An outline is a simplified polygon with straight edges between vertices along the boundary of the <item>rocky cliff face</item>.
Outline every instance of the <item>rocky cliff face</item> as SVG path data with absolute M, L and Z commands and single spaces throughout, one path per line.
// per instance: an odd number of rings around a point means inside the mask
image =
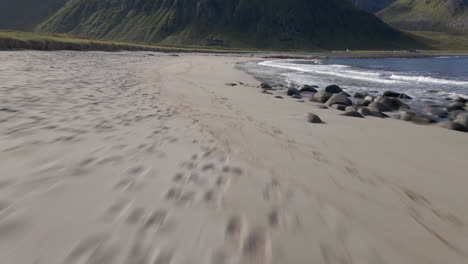
M 151 42 L 175 45 L 221 45 L 229 47 L 311 49 L 361 48 L 365 49 L 380 48 L 404 48 L 418 45 L 412 39 L 386 25 L 373 15 L 360 10 L 345 0 L 186 0 L 71 0 L 71 2 L 49 19 L 37 27 L 38 32 L 69 33 L 92 37 L 130 41 Z
M 459 34 L 468 34 L 468 0 L 398 0 L 393 4 L 378 13 L 378 16 L 388 23 L 404 30 L 433 31 L 438 31 Z

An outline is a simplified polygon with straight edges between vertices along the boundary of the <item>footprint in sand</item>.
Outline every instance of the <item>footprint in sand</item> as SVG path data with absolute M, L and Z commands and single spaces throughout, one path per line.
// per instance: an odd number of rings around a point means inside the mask
M 258 228 L 249 233 L 244 243 L 243 253 L 246 263 L 264 264 L 269 263 L 271 251 L 271 244 L 267 234 L 262 228 Z

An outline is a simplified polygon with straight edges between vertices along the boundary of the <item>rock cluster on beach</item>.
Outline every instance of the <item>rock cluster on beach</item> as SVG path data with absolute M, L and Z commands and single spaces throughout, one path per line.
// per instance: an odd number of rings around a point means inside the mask
M 274 92 L 285 90 L 286 95 L 304 102 L 303 98 L 309 98 L 310 101 L 320 104 L 319 108 L 324 109 L 333 108 L 345 112 L 340 115 L 351 117 L 364 118 L 369 116 L 381 118 L 386 118 L 390 117 L 418 124 L 431 124 L 436 123 L 445 128 L 458 131 L 468 132 L 468 99 L 459 97 L 448 104 L 444 106 L 427 106 L 420 111 L 411 108 L 409 104 L 413 98 L 407 94 L 390 91 L 386 91 L 380 95 L 372 95 L 367 92 L 356 92 L 352 96 L 337 85 L 331 85 L 321 88 L 315 85 L 309 85 L 284 87 L 283 85 L 273 85 L 266 83 L 261 83 L 259 86 L 263 93 L 273 95 L 277 98 L 282 98 L 284 97 Z M 324 123 L 315 113 L 309 113 L 306 117 L 307 121 L 311 123 Z

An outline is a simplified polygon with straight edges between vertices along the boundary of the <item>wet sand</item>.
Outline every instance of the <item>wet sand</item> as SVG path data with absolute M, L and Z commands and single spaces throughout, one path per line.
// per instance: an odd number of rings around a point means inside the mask
M 317 104 L 263 94 L 255 87 L 259 84 L 253 77 L 234 69 L 234 64 L 245 59 L 240 57 L 184 54 L 177 57 L 159 53 L 49 52 L 0 52 L 0 231 L 0 263 L 19 264 L 138 263 L 149 264 L 298 263 L 466 263 L 468 259 L 467 162 L 468 139 L 465 134 L 437 127 L 426 127 L 400 121 L 371 118 L 359 119 L 341 116 L 338 111 L 318 109 Z M 327 124 L 310 124 L 304 120 L 309 111 L 318 114 Z M 224 84 L 233 82 L 244 83 L 233 87 Z

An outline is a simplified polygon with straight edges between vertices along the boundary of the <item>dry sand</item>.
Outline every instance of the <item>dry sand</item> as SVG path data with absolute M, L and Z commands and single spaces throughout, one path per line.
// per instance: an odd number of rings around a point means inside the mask
M 291 264 L 322 263 L 389 264 L 468 263 L 468 191 L 468 139 L 466 134 L 436 127 L 420 126 L 396 120 L 386 120 L 370 117 L 363 119 L 340 116 L 338 111 L 318 109 L 315 103 L 298 101 L 290 98 L 280 99 L 258 92 L 258 80 L 233 68 L 234 64 L 247 58 L 209 55 L 182 55 L 178 57 L 154 53 L 48 52 L 2 52 L 0 58 L 0 263 L 11 264 L 227 264 L 272 263 Z M 310 124 L 304 120 L 309 111 L 318 114 L 327 124 Z M 245 85 L 225 86 L 229 82 L 241 82 Z

